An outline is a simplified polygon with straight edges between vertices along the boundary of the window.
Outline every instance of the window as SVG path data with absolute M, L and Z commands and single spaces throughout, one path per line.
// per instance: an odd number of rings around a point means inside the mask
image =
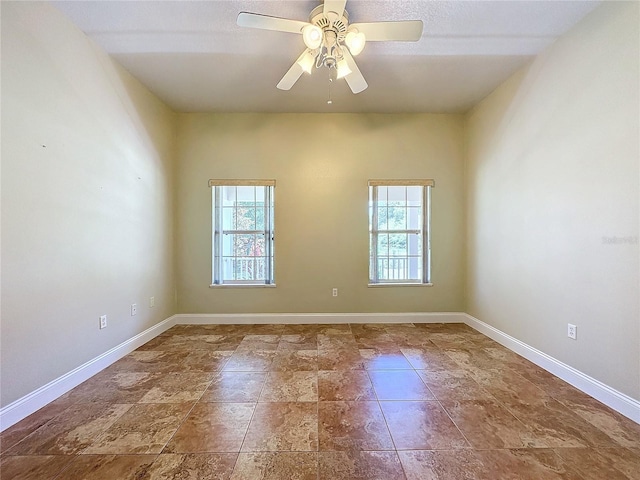
M 434 185 L 434 180 L 371 180 L 369 184 L 369 217 L 370 251 L 369 284 L 429 284 L 431 280 L 430 275 L 430 205 L 431 189 Z
M 223 285 L 274 285 L 274 197 L 275 181 L 269 180 L 260 181 L 246 180 L 233 181 L 227 180 L 209 180 L 212 193 L 212 286 Z

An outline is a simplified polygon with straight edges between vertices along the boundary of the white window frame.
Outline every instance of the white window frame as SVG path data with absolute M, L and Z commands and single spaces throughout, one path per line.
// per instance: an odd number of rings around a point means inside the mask
M 255 287 L 275 287 L 275 274 L 274 270 L 275 256 L 274 225 L 275 197 L 275 180 L 212 180 L 208 181 L 211 188 L 212 209 L 211 213 L 212 223 L 211 237 L 212 257 L 211 287 L 221 287 L 225 286 L 240 287 L 244 286 Z M 222 254 L 222 239 L 225 232 L 232 235 L 257 234 L 264 234 L 265 240 L 265 268 L 266 272 L 264 280 L 247 280 L 227 279 L 223 277 L 224 271 L 223 264 L 224 258 Z M 223 187 L 264 187 L 264 229 L 256 230 L 231 230 L 223 228 L 223 222 L 221 193 Z
M 434 180 L 430 179 L 410 180 L 369 180 L 368 184 L 369 198 L 369 286 L 388 286 L 413 285 L 431 286 L 431 189 L 436 186 Z M 380 279 L 377 267 L 379 255 L 378 247 L 378 235 L 383 234 L 393 234 L 395 233 L 418 234 L 422 236 L 421 262 L 422 270 L 422 276 L 418 279 L 401 278 L 397 279 Z M 379 229 L 378 216 L 379 211 L 378 204 L 378 188 L 391 186 L 400 187 L 422 186 L 421 205 L 422 209 L 421 228 L 417 229 L 383 230 Z

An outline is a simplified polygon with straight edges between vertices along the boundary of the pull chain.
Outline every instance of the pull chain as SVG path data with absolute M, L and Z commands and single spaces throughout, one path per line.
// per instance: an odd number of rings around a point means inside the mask
M 327 104 L 331 105 L 332 104 L 331 91 L 331 87 L 333 82 L 333 78 L 331 76 L 329 79 L 328 93 L 328 97 Z

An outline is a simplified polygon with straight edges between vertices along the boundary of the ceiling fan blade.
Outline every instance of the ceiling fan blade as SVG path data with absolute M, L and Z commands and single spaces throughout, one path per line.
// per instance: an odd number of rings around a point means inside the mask
M 417 41 L 421 39 L 423 28 L 423 22 L 420 20 L 413 20 L 411 21 L 377 22 L 367 23 L 357 23 L 351 24 L 351 27 L 357 28 L 359 31 L 364 33 L 367 41 Z
M 309 50 L 306 48 L 286 73 L 277 85 L 277 88 L 283 90 L 290 90 L 294 84 L 295 84 L 302 74 L 303 70 L 299 63 L 305 55 Z
M 346 4 L 346 0 L 324 0 L 323 14 L 328 17 L 328 12 L 335 12 L 337 15 L 337 19 L 341 18 L 343 14 Z
M 246 12 L 240 12 L 237 18 L 237 26 L 252 28 L 301 34 L 304 27 L 311 24 L 306 22 L 295 20 L 252 13 Z
M 343 54 L 345 59 L 352 73 L 344 77 L 347 83 L 354 94 L 357 94 L 365 90 L 368 86 L 368 85 L 351 54 L 350 53 L 347 48 L 343 48 Z

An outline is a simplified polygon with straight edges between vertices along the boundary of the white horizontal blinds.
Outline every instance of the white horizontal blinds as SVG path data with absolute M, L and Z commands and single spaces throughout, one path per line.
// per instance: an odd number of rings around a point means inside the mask
M 222 179 L 209 179 L 209 187 L 218 186 L 270 186 L 275 187 L 277 181 L 273 180 L 244 180 Z
M 369 180 L 367 185 L 372 186 L 422 186 L 435 187 L 435 181 L 432 179 L 401 179 L 399 180 Z

